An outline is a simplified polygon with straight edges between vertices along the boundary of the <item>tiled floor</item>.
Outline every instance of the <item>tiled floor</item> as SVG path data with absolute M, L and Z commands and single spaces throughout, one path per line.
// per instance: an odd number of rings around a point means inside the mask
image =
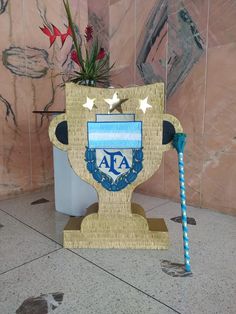
M 189 225 L 190 246 L 192 268 L 193 274 L 187 277 L 174 277 L 165 273 L 162 269 L 162 261 L 167 260 L 174 263 L 183 263 L 181 224 L 170 219 L 180 215 L 180 208 L 179 204 L 164 200 L 138 194 L 134 194 L 135 201 L 144 207 L 149 217 L 164 217 L 169 229 L 172 244 L 170 249 L 166 251 L 148 250 L 115 250 L 81 249 L 70 250 L 61 248 L 62 231 L 69 217 L 54 211 L 53 191 L 46 191 L 0 202 L 0 314 L 37 314 L 56 313 L 69 314 L 117 314 L 121 313 L 128 314 L 161 314 L 172 313 L 221 314 L 236 313 L 236 218 L 204 209 L 188 207 L 188 216 L 196 219 L 196 225 Z M 50 201 L 46 203 L 31 205 L 32 202 L 42 198 Z M 60 293 L 60 301 L 51 294 Z

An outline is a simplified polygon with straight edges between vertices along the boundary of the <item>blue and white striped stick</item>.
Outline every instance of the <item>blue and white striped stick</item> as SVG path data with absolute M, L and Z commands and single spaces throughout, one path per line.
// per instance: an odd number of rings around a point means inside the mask
M 173 139 L 173 145 L 176 150 L 177 150 L 178 154 L 179 175 L 180 193 L 181 204 L 182 218 L 183 241 L 184 250 L 185 268 L 186 272 L 191 272 L 190 260 L 189 249 L 188 226 L 187 225 L 187 213 L 186 200 L 185 185 L 184 166 L 184 162 L 183 158 L 184 154 L 184 149 L 186 142 L 186 134 L 182 133 L 176 133 Z

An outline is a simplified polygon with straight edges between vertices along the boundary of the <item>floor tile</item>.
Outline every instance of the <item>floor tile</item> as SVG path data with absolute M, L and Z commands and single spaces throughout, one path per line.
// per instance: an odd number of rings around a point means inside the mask
M 36 232 L 0 210 L 0 221 L 3 226 L 0 230 L 0 273 L 2 273 L 20 265 L 27 262 L 60 248 L 60 246 Z
M 0 209 L 1 209 L 8 213 L 49 237 L 54 240 L 61 244 L 62 244 L 62 232 L 66 224 L 69 219 L 69 216 L 60 213 L 55 210 L 53 188 L 45 192 L 38 192 L 23 196 L 16 199 L 12 199 L 0 201 Z M 31 203 L 43 198 L 50 201 L 48 202 L 39 204 L 31 205 Z
M 134 193 L 134 201 L 142 205 L 146 210 L 148 217 L 164 217 L 170 233 L 171 245 L 170 249 L 165 251 L 147 250 L 103 250 L 81 249 L 74 250 L 75 253 L 86 259 L 83 263 L 94 263 L 105 270 L 120 278 L 124 281 L 122 285 L 126 286 L 125 282 L 138 288 L 183 314 L 187 313 L 200 314 L 198 313 L 236 313 L 236 302 L 234 297 L 236 293 L 235 279 L 236 275 L 236 217 L 229 216 L 205 209 L 196 208 L 188 206 L 188 216 L 196 219 L 196 225 L 189 225 L 190 252 L 193 277 L 172 277 L 162 271 L 161 261 L 165 260 L 175 263 L 183 263 L 182 234 L 182 225 L 169 219 L 181 215 L 180 204 L 169 201 Z M 112 290 L 112 297 L 107 301 L 96 290 L 96 296 L 91 305 L 84 295 L 91 295 L 91 286 L 86 286 L 90 280 L 90 269 L 84 269 L 83 277 L 73 269 L 77 262 L 73 257 L 69 264 L 72 272 L 76 277 L 65 282 L 63 290 L 70 290 L 70 294 L 67 305 L 62 303 L 53 313 L 78 313 L 77 307 L 81 313 L 95 313 L 95 300 L 100 300 L 104 303 L 105 313 L 169 313 L 170 309 L 164 307 L 160 310 L 148 305 L 145 309 L 141 306 L 139 311 L 130 305 L 131 299 L 125 300 L 121 292 Z M 0 208 L 48 236 L 60 242 L 62 237 L 62 231 L 69 217 L 55 212 L 52 192 L 34 194 L 14 200 L 0 201 Z M 47 293 L 60 291 L 60 284 L 53 286 L 49 278 L 49 288 L 45 289 L 33 282 L 34 287 L 33 291 L 20 295 L 15 306 L 15 310 L 28 297 Z M 51 272 L 55 278 L 62 276 L 65 271 L 65 277 L 71 278 L 73 275 L 67 275 L 67 266 L 63 269 L 60 261 L 58 268 L 56 261 L 51 264 L 44 263 L 45 275 Z M 84 291 L 82 297 L 83 302 L 76 306 L 81 299 L 81 295 L 76 296 L 71 292 L 70 283 L 75 287 L 74 279 L 85 283 Z M 30 264 L 37 265 L 36 269 L 40 269 L 40 262 L 47 259 L 43 257 L 18 269 L 30 269 Z M 17 273 L 16 277 L 23 281 L 25 286 L 27 281 L 26 277 L 20 277 L 16 269 L 0 277 L 13 273 Z M 47 199 L 51 202 L 31 205 L 31 202 L 43 198 Z M 106 305 L 118 306 L 119 312 L 108 311 Z M 1 219 L 0 235 L 4 230 L 6 223 Z M 139 309 L 139 303 L 134 296 L 134 303 Z M 13 252 L 8 260 L 16 260 Z M 59 252 L 50 254 L 49 262 L 52 255 L 59 256 Z M 10 305 L 6 302 L 6 313 L 14 313 L 7 312 Z M 12 285 L 15 285 L 14 280 L 18 280 L 12 277 Z M 101 287 L 106 284 L 101 280 Z M 34 277 L 37 271 L 32 270 Z M 100 304 L 97 313 L 102 309 Z M 32 280 L 37 282 L 38 276 Z M 105 289 L 110 289 L 109 283 Z M 95 285 L 99 287 L 99 280 Z M 14 288 L 13 293 L 18 294 Z M 80 256 L 76 257 L 80 262 Z M 15 218 L 7 217 L 11 220 Z
M 175 263 L 183 263 L 182 236 L 182 229 L 181 224 L 171 221 L 170 218 L 180 215 L 180 205 L 172 202 L 170 202 L 152 210 L 147 213 L 149 217 L 164 217 L 170 233 L 171 245 L 170 249 L 165 251 L 149 250 L 98 250 L 80 249 L 74 250 L 79 254 L 94 262 L 144 291 L 161 300 L 183 314 L 192 313 L 196 314 L 203 313 L 211 314 L 220 313 L 236 313 L 236 286 L 235 282 L 236 274 L 236 218 L 207 210 L 190 207 L 188 209 L 188 215 L 196 219 L 196 226 L 189 225 L 190 248 L 190 252 L 193 275 L 192 277 L 178 278 L 174 278 L 161 271 L 161 260 L 168 260 Z
M 32 227 L 58 242 L 58 243 L 62 244 L 62 232 L 65 226 L 69 219 L 69 216 L 60 213 L 55 210 L 54 197 L 54 192 L 52 188 L 44 192 L 37 192 L 19 197 L 16 199 L 12 199 L 0 201 L 0 208 L 10 214 Z M 132 201 L 137 203 L 144 207 L 145 210 L 147 211 L 157 206 L 164 204 L 168 202 L 168 200 L 152 197 L 137 193 L 133 193 Z M 43 198 L 50 201 L 49 202 L 32 205 L 30 204 L 37 201 Z
M 52 313 L 89 314 L 97 313 L 108 314 L 132 314 L 136 313 L 143 314 L 158 314 L 156 313 L 168 314 L 175 313 L 174 311 L 133 288 L 87 262 L 68 250 L 62 249 L 58 251 L 12 271 L 1 276 L 0 297 L 0 303 L 1 313 L 8 314 L 14 313 L 24 300 L 32 296 L 39 296 L 43 294 L 59 292 L 64 294 L 62 303 Z
M 168 200 L 166 199 L 161 199 L 156 197 L 148 196 L 143 194 L 137 193 L 133 193 L 132 200 L 132 202 L 135 202 L 139 204 L 147 211 L 163 204 L 168 203 Z

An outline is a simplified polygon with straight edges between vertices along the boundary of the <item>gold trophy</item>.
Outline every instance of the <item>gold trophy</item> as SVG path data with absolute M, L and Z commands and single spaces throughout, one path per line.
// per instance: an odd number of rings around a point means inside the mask
M 171 141 L 175 132 L 181 132 L 182 128 L 179 122 L 174 116 L 164 113 L 164 83 L 159 83 L 137 87 L 114 89 L 99 88 L 76 85 L 69 82 L 66 86 L 66 113 L 56 117 L 51 121 L 49 132 L 51 142 L 58 148 L 68 152 L 69 161 L 76 174 L 95 188 L 98 194 L 98 203 L 91 205 L 87 210 L 87 216 L 70 219 L 64 230 L 64 248 L 116 248 L 167 249 L 169 245 L 168 231 L 164 219 L 146 219 L 144 209 L 138 204 L 131 203 L 132 194 L 134 189 L 153 175 L 160 166 L 163 152 L 172 148 Z M 68 138 L 68 144 L 63 144 L 58 138 L 57 133 L 58 128 L 67 122 Z

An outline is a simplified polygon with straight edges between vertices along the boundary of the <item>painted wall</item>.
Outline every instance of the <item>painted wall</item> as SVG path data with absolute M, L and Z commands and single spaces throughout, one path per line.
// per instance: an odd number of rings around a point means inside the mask
M 236 163 L 236 129 L 235 125 L 236 109 L 235 98 L 236 68 L 236 4 L 234 0 L 98 0 L 71 0 L 75 20 L 82 31 L 88 22 L 94 25 L 95 31 L 111 54 L 111 62 L 116 62 L 110 83 L 115 86 L 124 86 L 141 85 L 159 81 L 166 82 L 166 111 L 177 116 L 181 122 L 188 137 L 186 153 L 187 198 L 189 203 L 199 206 L 213 208 L 223 211 L 236 213 Z M 2 57 L 0 83 L 0 197 L 49 185 L 53 182 L 52 149 L 47 136 L 48 120 L 32 114 L 32 110 L 41 110 L 46 107 L 54 110 L 64 108 L 64 92 L 60 87 L 61 77 L 55 75 L 61 72 L 69 70 L 72 65 L 66 57 L 71 47 L 69 41 L 62 50 L 59 42 L 49 50 L 48 40 L 38 28 L 45 23 L 53 23 L 62 30 L 66 21 L 61 0 L 23 0 L 13 1 L 2 0 L 0 4 L 0 52 Z M 139 191 L 148 194 L 178 199 L 177 155 L 173 150 L 164 155 L 161 168 L 149 181 L 139 187 Z

